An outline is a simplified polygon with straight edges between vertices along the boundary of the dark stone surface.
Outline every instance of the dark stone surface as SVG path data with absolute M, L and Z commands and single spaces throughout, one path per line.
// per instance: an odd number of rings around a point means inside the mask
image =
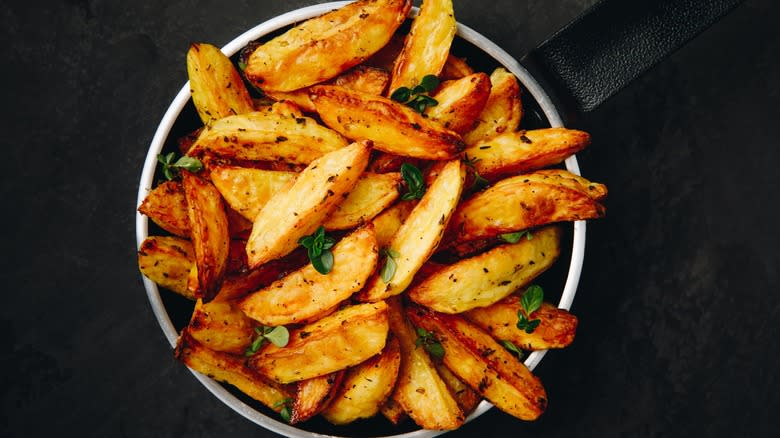
M 771 436 L 780 425 L 778 381 L 780 299 L 778 295 L 778 142 L 773 133 L 780 115 L 780 35 L 775 24 L 780 6 L 772 0 L 754 0 L 746 4 L 593 113 L 572 122 L 571 126 L 592 132 L 595 144 L 578 158 L 586 176 L 609 185 L 608 217 L 590 224 L 585 269 L 573 310 L 582 321 L 574 346 L 548 355 L 537 370 L 549 392 L 550 408 L 537 423 L 523 423 L 494 410 L 450 436 Z M 207 41 L 221 46 L 252 25 L 312 1 L 158 2 L 64 1 L 42 8 L 25 1 L 9 0 L 0 7 L 3 93 L 3 151 L 0 192 L 5 201 L 0 279 L 4 290 L 0 316 L 2 407 L 0 411 L 0 436 L 41 436 L 61 433 L 91 436 L 272 436 L 217 401 L 174 359 L 148 305 L 135 262 L 134 219 L 136 189 L 145 152 L 162 114 L 186 78 L 183 58 L 190 41 Z M 594 2 L 590 0 L 455 2 L 458 18 L 520 56 Z

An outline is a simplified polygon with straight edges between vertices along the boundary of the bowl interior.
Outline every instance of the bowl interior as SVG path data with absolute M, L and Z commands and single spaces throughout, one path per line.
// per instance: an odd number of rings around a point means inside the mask
M 348 426 L 334 426 L 319 417 L 294 427 L 277 420 L 278 415 L 231 387 L 224 386 L 205 376 L 193 371 L 194 376 L 218 398 L 237 412 L 260 426 L 285 436 L 369 436 L 426 437 L 438 435 L 443 432 L 421 430 L 410 421 L 394 427 L 381 416 L 357 422 Z M 490 72 L 501 65 L 517 76 L 522 86 L 524 114 L 520 125 L 525 129 L 562 126 L 562 120 L 546 93 L 520 64 L 499 47 L 474 30 L 459 24 L 457 36 L 452 48 L 453 54 L 465 58 L 476 71 Z M 202 125 L 190 98 L 189 84 L 185 84 L 166 112 L 155 134 L 145 161 L 139 188 L 137 206 L 141 203 L 150 189 L 156 184 L 156 157 L 160 152 L 177 150 L 176 140 Z M 561 291 L 558 307 L 569 309 L 575 295 L 584 256 L 585 222 L 580 221 L 564 228 L 560 259 L 537 280 L 547 292 Z M 192 311 L 192 302 L 172 293 L 160 293 L 155 284 L 143 276 L 145 288 L 156 317 L 171 346 L 175 346 L 179 331 L 187 325 Z M 316 16 L 341 6 L 349 2 L 333 2 L 303 8 L 276 17 L 249 30 L 226 45 L 222 51 L 234 59 L 242 48 L 252 41 L 268 39 L 299 21 Z M 137 247 L 149 235 L 166 234 L 140 213 L 136 213 L 136 227 Z M 540 351 L 529 355 L 525 363 L 531 370 L 539 363 L 546 352 Z M 493 406 L 484 400 L 466 421 L 477 417 Z M 568 170 L 579 174 L 576 157 L 572 156 L 564 162 Z

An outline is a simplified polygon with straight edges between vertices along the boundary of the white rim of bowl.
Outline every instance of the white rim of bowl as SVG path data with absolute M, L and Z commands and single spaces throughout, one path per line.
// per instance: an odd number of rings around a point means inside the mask
M 189 81 L 181 89 L 165 113 L 153 137 L 142 171 L 136 205 L 136 237 L 138 250 L 148 235 L 148 219 L 137 210 L 151 189 L 157 162 L 157 156 L 161 151 L 175 121 L 190 98 Z M 465 25 L 457 23 L 457 35 L 485 52 L 515 75 L 538 103 L 552 127 L 561 127 L 564 123 L 548 95 L 525 68 L 520 65 L 512 56 L 481 34 Z M 240 400 L 215 380 L 193 370 L 189 371 L 217 398 L 238 413 L 256 424 L 273 432 L 290 437 L 326 437 L 337 438 L 337 436 L 320 434 L 299 429 L 271 418 Z M 309 6 L 285 13 L 260 24 L 245 32 L 220 49 L 228 56 L 232 56 L 249 43 L 269 33 L 294 23 L 317 16 L 350 3 L 350 1 L 340 1 Z M 557 307 L 569 310 L 575 296 L 584 259 L 586 221 L 575 221 L 571 259 L 564 289 Z M 171 347 L 175 347 L 178 334 L 164 306 L 156 284 L 142 275 L 143 283 L 154 313 Z M 385 436 L 380 438 L 412 438 L 433 437 L 447 432 L 422 429 L 402 434 Z M 532 371 L 546 354 L 546 350 L 532 352 L 524 363 Z M 483 400 L 465 421 L 471 421 L 493 407 L 489 402 Z M 573 155 L 564 161 L 567 170 L 578 175 L 580 171 L 576 157 Z

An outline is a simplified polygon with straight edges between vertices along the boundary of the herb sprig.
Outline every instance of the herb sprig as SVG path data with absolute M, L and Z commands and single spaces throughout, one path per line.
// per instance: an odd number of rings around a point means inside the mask
M 525 331 L 529 334 L 532 334 L 542 321 L 539 319 L 530 319 L 532 314 L 541 307 L 544 295 L 543 289 L 537 285 L 531 285 L 526 291 L 520 299 L 520 302 L 522 307 L 518 312 L 518 317 L 517 328 Z
M 519 360 L 523 361 L 524 356 L 525 352 L 519 348 L 509 340 L 501 340 L 500 342 L 503 347 L 509 351 L 516 354 Z
M 508 243 L 518 243 L 525 234 L 526 240 L 532 240 L 533 236 L 531 232 L 527 230 L 520 231 L 511 233 L 500 234 L 499 237 L 503 240 Z
M 477 190 L 481 190 L 489 185 L 489 181 L 480 175 L 476 169 L 476 163 L 482 160 L 479 158 L 470 158 L 466 153 L 462 161 L 467 167 L 471 169 L 474 175 L 474 181 L 472 184 L 472 189 Z
M 385 262 L 380 271 L 380 276 L 384 283 L 389 283 L 392 279 L 396 271 L 397 265 L 397 261 L 396 259 L 400 257 L 400 253 L 390 248 L 386 248 L 381 250 L 380 254 L 386 257 Z
M 432 92 L 438 87 L 440 82 L 437 76 L 433 75 L 427 75 L 422 78 L 420 83 L 411 89 L 407 87 L 398 87 L 390 96 L 392 100 L 402 103 L 420 113 L 423 113 L 427 107 L 437 105 L 438 101 L 426 94 Z
M 314 268 L 321 274 L 325 275 L 329 273 L 332 269 L 334 261 L 333 255 L 330 249 L 335 245 L 336 241 L 333 237 L 327 235 L 323 226 L 319 226 L 313 234 L 300 238 L 298 243 L 302 246 L 308 249 L 308 256 Z
M 283 326 L 272 327 L 262 326 L 254 328 L 255 334 L 255 338 L 248 348 L 245 351 L 245 356 L 249 357 L 255 354 L 264 345 L 266 341 L 269 341 L 278 347 L 285 347 L 289 341 L 289 331 Z
M 419 327 L 416 330 L 418 336 L 415 342 L 416 348 L 421 346 L 432 356 L 436 358 L 441 358 L 445 355 L 445 351 L 439 340 L 437 338 L 435 334 Z
M 284 398 L 273 405 L 274 409 L 282 407 L 279 412 L 280 416 L 284 421 L 289 423 L 291 419 L 291 405 L 294 400 L 291 398 Z
M 403 163 L 401 167 L 401 174 L 406 184 L 408 191 L 401 196 L 402 201 L 403 200 L 421 199 L 426 191 L 426 186 L 421 171 L 414 165 L 407 163 Z
M 188 156 L 183 156 L 174 162 L 175 152 L 171 152 L 164 155 L 160 153 L 157 157 L 157 161 L 162 164 L 162 171 L 167 180 L 172 180 L 178 178 L 180 175 L 179 169 L 185 169 L 191 172 L 196 173 L 200 171 L 203 167 L 202 162 L 196 158 Z

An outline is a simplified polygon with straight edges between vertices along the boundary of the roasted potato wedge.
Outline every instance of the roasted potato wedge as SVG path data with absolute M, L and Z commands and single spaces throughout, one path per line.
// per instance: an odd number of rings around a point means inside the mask
M 473 128 L 489 97 L 491 84 L 488 76 L 484 73 L 476 73 L 457 80 L 443 82 L 433 97 L 439 104 L 427 108 L 425 114 L 445 127 L 461 134 L 469 131 Z
M 456 236 L 455 240 L 459 242 L 482 239 L 556 222 L 582 220 L 602 217 L 605 211 L 604 207 L 591 197 L 602 191 L 602 185 L 591 183 L 583 187 L 579 180 L 567 176 L 572 174 L 566 171 L 556 171 L 551 172 L 543 171 L 507 178 L 459 205 L 450 225 L 451 235 Z
M 298 323 L 326 314 L 363 287 L 368 277 L 375 271 L 378 255 L 378 250 L 373 225 L 369 224 L 355 231 L 337 243 L 332 250 L 334 261 L 332 270 L 326 275 L 321 275 L 310 263 L 243 299 L 240 304 L 240 309 L 249 317 L 267 326 L 276 326 Z
M 355 305 L 340 310 L 313 323 L 291 331 L 289 343 L 283 349 L 269 343 L 247 361 L 250 367 L 280 383 L 290 383 L 325 375 L 360 363 L 378 353 L 384 348 L 388 332 L 387 305 L 383 302 Z
M 150 191 L 139 208 L 139 212 L 147 216 L 156 224 L 165 230 L 175 235 L 188 238 L 190 234 L 190 223 L 188 215 L 187 203 L 181 183 L 174 181 L 165 181 Z
M 490 75 L 491 91 L 488 100 L 482 112 L 477 119 L 477 125 L 463 136 L 465 142 L 470 145 L 483 140 L 487 140 L 501 133 L 516 131 L 522 117 L 522 106 L 519 85 L 515 76 L 503 68 L 498 68 Z
M 398 297 L 388 300 L 388 315 L 392 332 L 399 340 L 401 356 L 401 362 L 395 387 L 392 397 L 419 426 L 426 429 L 443 430 L 449 430 L 459 427 L 463 422 L 465 418 L 456 401 L 439 375 L 431 359 L 425 350 L 415 345 L 417 335 L 414 328 L 407 320 Z
M 391 397 L 381 406 L 380 411 L 384 417 L 394 425 L 398 425 L 408 417 L 402 406 L 395 401 Z
M 545 410 L 547 402 L 546 393 L 539 380 L 516 357 L 501 346 L 489 335 L 470 323 L 460 316 L 437 313 L 419 306 L 410 306 L 406 312 L 413 324 L 437 335 L 445 352 L 443 362 L 453 373 L 501 410 L 522 420 L 535 420 Z
M 371 220 L 395 201 L 399 195 L 398 187 L 402 179 L 400 173 L 366 174 L 361 177 L 356 185 L 344 201 L 340 203 L 332 213 L 328 216 L 323 225 L 327 230 L 340 230 L 349 229 Z
M 520 296 L 512 295 L 490 306 L 473 309 L 463 314 L 467 319 L 487 332 L 497 339 L 510 341 L 519 348 L 527 350 L 540 350 L 564 348 L 572 343 L 574 339 L 578 322 L 578 318 L 567 311 L 545 303 L 528 317 L 542 321 L 531 334 L 517 328 L 518 313 L 521 309 Z
M 440 79 L 444 81 L 452 80 L 456 80 L 475 73 L 473 69 L 468 64 L 465 59 L 454 56 L 450 53 L 440 74 Z
M 198 288 L 194 295 L 206 302 L 211 301 L 219 290 L 227 267 L 230 239 L 228 227 L 228 222 L 221 196 L 216 188 L 209 182 L 185 170 L 182 170 L 182 182 L 188 207 L 188 215 L 191 226 L 191 236 L 194 249 L 197 270 Z
M 222 118 L 204 130 L 190 150 L 189 155 L 197 156 L 207 152 L 216 156 L 240 160 L 281 161 L 304 164 L 308 164 L 325 154 L 347 146 L 348 142 L 336 132 L 318 124 L 315 120 L 307 117 L 291 117 L 271 111 L 256 111 L 239 115 Z
M 330 374 L 301 381 L 296 384 L 296 395 L 292 407 L 290 423 L 295 424 L 307 420 L 316 415 L 329 406 L 333 399 L 336 392 L 340 387 L 345 374 L 345 370 L 340 370 Z
M 209 44 L 201 43 L 195 43 L 190 46 L 187 56 L 187 68 L 193 103 L 203 123 L 208 126 L 216 120 L 233 115 L 247 113 L 253 111 L 253 102 L 240 75 L 228 57 L 221 52 L 219 48 Z
M 488 306 L 499 301 L 527 284 L 551 266 L 560 253 L 559 243 L 560 233 L 558 227 L 548 227 L 534 232 L 532 240 L 522 239 L 517 243 L 502 245 L 476 256 L 462 260 L 440 269 L 409 290 L 408 297 L 416 302 L 439 312 L 448 313 L 460 313 L 474 308 Z
M 376 149 L 393 154 L 408 157 L 432 160 L 448 160 L 456 156 L 465 147 L 461 137 L 455 132 L 445 128 L 404 105 L 386 98 L 335 86 L 313 86 L 311 90 L 311 96 L 320 117 L 326 125 L 348 138 L 355 140 L 369 140 L 373 142 Z
M 479 141 L 467 148 L 464 152 L 474 163 L 476 171 L 483 177 L 491 179 L 504 175 L 528 172 L 560 163 L 568 157 L 590 145 L 590 135 L 586 132 L 561 128 L 548 128 L 535 130 L 506 132 L 486 140 Z
M 377 301 L 402 292 L 409 286 L 415 274 L 436 249 L 446 228 L 454 209 L 460 198 L 464 177 L 464 169 L 459 160 L 449 161 L 439 175 L 393 237 L 388 247 L 400 255 L 395 261 L 396 267 L 394 275 L 387 284 L 378 274 L 372 276 L 365 289 L 357 296 L 360 301 Z
M 412 88 L 420 83 L 421 79 L 428 74 L 439 75 L 447 60 L 456 31 L 456 22 L 454 15 L 452 0 L 427 0 L 422 3 L 418 15 L 412 23 L 411 29 L 405 40 L 403 49 L 396 60 L 393 69 L 388 95 L 401 86 Z
M 463 382 L 456 376 L 445 366 L 441 363 L 436 363 L 435 366 L 438 373 L 444 382 L 463 413 L 466 417 L 475 409 L 482 399 L 479 394 Z
M 216 299 L 204 304 L 200 298 L 196 303 L 195 308 L 188 327 L 189 334 L 204 346 L 212 350 L 242 355 L 250 343 L 251 344 L 256 323 L 250 319 L 242 312 L 234 301 Z
M 175 352 L 175 357 L 191 369 L 208 376 L 218 381 L 228 383 L 269 408 L 279 412 L 282 407 L 279 403 L 293 396 L 286 386 L 270 381 L 246 365 L 244 357 L 222 352 L 216 352 L 207 348 L 192 338 L 186 328 L 179 338 Z
M 194 300 L 196 296 L 187 289 L 187 281 L 189 273 L 195 262 L 195 255 L 193 245 L 188 241 L 177 237 L 151 236 L 145 239 L 138 251 L 138 262 L 140 270 L 144 275 L 157 284 L 189 299 Z
M 247 78 L 266 91 L 291 91 L 327 80 L 360 63 L 381 49 L 391 38 L 396 30 L 405 19 L 411 6 L 411 0 L 360 0 L 331 12 L 304 22 L 283 34 L 260 46 L 250 55 L 244 72 Z
M 347 195 L 354 187 L 367 164 L 370 152 L 370 145 L 365 142 L 359 142 L 328 154 L 312 162 L 298 177 L 289 189 L 271 198 L 256 217 L 247 245 L 247 254 L 250 267 L 255 267 L 289 253 L 298 246 L 298 239 L 313 232 Z
M 372 417 L 379 411 L 380 407 L 388 398 L 394 387 L 400 365 L 401 357 L 400 348 L 397 338 L 391 337 L 381 353 L 348 370 L 343 382 L 330 404 L 322 413 L 326 420 L 336 425 L 347 424 L 359 419 Z
M 412 201 L 402 201 L 378 215 L 372 221 L 375 230 L 378 248 L 385 248 L 414 208 L 416 204 Z

